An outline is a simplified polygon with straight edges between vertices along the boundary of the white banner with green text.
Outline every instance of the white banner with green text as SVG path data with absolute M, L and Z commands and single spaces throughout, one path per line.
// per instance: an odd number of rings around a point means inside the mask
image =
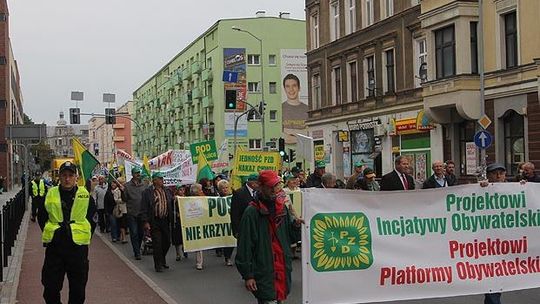
M 303 194 L 303 213 L 305 224 L 302 238 L 303 248 L 303 291 L 304 303 L 362 303 L 489 293 L 540 287 L 540 184 L 500 183 L 481 188 L 478 184 L 426 190 L 385 192 L 374 192 L 319 189 L 307 189 Z

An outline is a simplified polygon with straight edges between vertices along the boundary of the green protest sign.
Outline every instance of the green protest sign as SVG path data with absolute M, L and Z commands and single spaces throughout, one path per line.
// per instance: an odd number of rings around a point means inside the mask
M 198 157 L 199 153 L 204 153 L 205 156 L 208 161 L 217 160 L 218 158 L 217 148 L 216 145 L 215 140 L 209 140 L 211 141 L 207 141 L 196 143 L 190 144 L 190 148 L 193 164 L 197 164 L 198 162 Z

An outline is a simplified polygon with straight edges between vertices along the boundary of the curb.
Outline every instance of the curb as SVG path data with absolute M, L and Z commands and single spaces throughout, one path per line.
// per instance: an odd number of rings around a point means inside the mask
M 9 304 L 16 303 L 17 294 L 21 270 L 24 251 L 29 224 L 30 212 L 25 212 L 20 230 L 19 229 L 18 237 L 14 245 L 14 252 L 9 261 L 6 270 L 5 280 L 1 283 L 0 300 L 0 304 Z
M 107 237 L 103 236 L 100 232 L 96 231 L 95 234 L 100 237 L 103 242 L 134 272 L 155 292 L 168 304 L 180 304 L 171 297 L 162 289 L 148 276 L 135 265 L 108 240 Z M 0 304 L 4 304 L 3 302 Z

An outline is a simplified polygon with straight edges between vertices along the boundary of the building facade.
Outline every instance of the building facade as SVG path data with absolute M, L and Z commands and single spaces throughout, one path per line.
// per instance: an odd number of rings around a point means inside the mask
M 117 150 L 122 150 L 132 155 L 133 151 L 132 146 L 132 122 L 130 119 L 132 115 L 133 109 L 133 101 L 128 101 L 119 107 L 116 111 L 117 114 L 122 116 L 116 117 L 116 124 L 113 125 L 113 136 L 114 148 Z M 133 127 L 137 128 L 137 124 Z
M 482 62 L 485 73 L 485 113 L 492 122 L 487 130 L 493 135 L 493 143 L 487 150 L 487 163 L 498 162 L 506 166 L 508 175 L 516 175 L 518 163 L 531 161 L 540 167 L 540 141 L 539 137 L 540 113 L 539 94 L 540 76 L 540 40 L 538 35 L 540 6 L 538 1 L 503 0 L 483 1 L 483 29 L 479 28 L 479 11 L 478 1 L 453 1 L 427 0 L 421 2 L 421 12 L 422 34 L 427 43 L 427 81 L 423 84 L 424 106 L 426 114 L 444 127 L 442 141 L 431 142 L 444 148 L 444 159 L 454 159 L 463 178 L 472 177 L 480 160 L 478 150 L 474 147 L 473 136 L 479 128 L 477 120 L 481 118 L 481 102 L 479 69 Z M 479 57 L 479 31 L 483 31 L 484 60 Z
M 47 126 L 47 133 L 48 143 L 55 157 L 73 157 L 74 153 L 73 154 L 72 138 L 79 138 L 82 144 L 87 145 L 89 137 L 88 125 L 69 125 L 64 118 L 64 112 L 59 112 L 59 119 L 56 126 Z
M 141 129 L 134 130 L 134 153 L 141 158 L 143 155 L 154 156 L 170 149 L 189 149 L 189 144 L 207 140 L 214 139 L 219 148 L 227 139 L 229 154 L 233 153 L 236 117 L 240 117 L 236 127 L 236 137 L 238 145 L 254 150 L 262 150 L 264 146 L 261 121 L 257 114 L 241 115 L 248 107 L 245 102 L 257 108 L 261 100 L 265 100 L 265 140 L 274 146 L 282 135 L 283 69 L 284 62 L 293 56 L 304 63 L 305 72 L 305 21 L 289 19 L 285 13 L 280 17 L 266 17 L 260 12 L 256 18 L 219 20 L 158 71 L 134 92 L 134 119 L 141 125 Z M 234 91 L 232 98 L 236 100 L 236 108 L 226 109 L 225 102 L 227 91 Z M 233 71 L 232 78 L 223 78 L 223 71 Z M 305 93 L 307 110 L 307 92 L 305 86 L 301 88 Z M 243 31 L 234 30 L 234 27 Z
M 93 117 L 88 121 L 89 137 L 88 146 L 89 150 L 103 166 L 114 162 L 115 157 L 114 136 L 114 132 L 113 125 L 105 123 L 105 117 Z
M 353 0 L 349 1 L 323 0 L 306 0 L 307 48 L 309 87 L 309 118 L 307 123 L 310 137 L 314 138 L 315 160 L 325 160 L 328 170 L 336 174 L 338 178 L 349 177 L 355 162 L 360 161 L 373 168 L 378 176 L 393 170 L 393 160 L 398 154 L 410 157 L 415 176 L 420 181 L 429 176 L 431 159 L 442 154 L 442 149 L 431 144 L 432 139 L 442 137 L 441 130 L 426 120 L 423 110 L 421 79 L 423 74 L 426 45 L 418 43 L 421 32 L 419 1 L 375 0 Z
M 10 38 L 9 23 L 9 12 L 6 0 L 1 0 L 0 3 L 0 98 L 0 128 L 3 129 L 6 125 L 23 124 L 23 99 L 20 84 L 19 70 L 14 56 Z M 23 168 L 24 150 L 14 145 L 17 141 L 8 141 L 4 138 L 0 138 L 0 174 L 4 179 L 4 188 L 10 189 L 14 183 L 19 183 Z

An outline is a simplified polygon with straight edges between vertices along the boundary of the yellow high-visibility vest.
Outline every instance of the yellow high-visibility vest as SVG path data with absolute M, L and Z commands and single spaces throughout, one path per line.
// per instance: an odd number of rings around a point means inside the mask
M 39 183 L 39 188 L 38 186 L 34 180 L 33 179 L 31 183 L 32 185 L 32 192 L 34 197 L 38 196 L 38 190 L 39 192 L 39 196 L 42 197 L 45 195 L 45 189 L 46 191 L 45 185 L 43 179 L 41 179 Z
M 91 234 L 91 226 L 86 217 L 90 198 L 88 191 L 83 187 L 78 187 L 71 211 L 69 224 L 70 223 L 71 232 L 74 243 L 78 245 L 86 245 L 90 244 Z M 49 218 L 43 230 L 42 239 L 43 243 L 49 243 L 52 241 L 55 232 L 63 221 L 63 214 L 60 194 L 58 186 L 49 189 L 45 201 L 45 208 L 48 213 Z

